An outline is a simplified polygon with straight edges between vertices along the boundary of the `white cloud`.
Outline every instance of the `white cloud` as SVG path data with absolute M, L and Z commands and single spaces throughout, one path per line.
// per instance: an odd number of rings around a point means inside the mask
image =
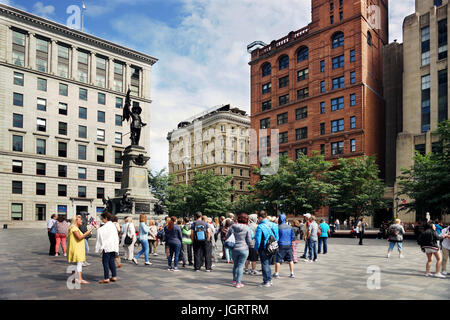
M 292 31 L 306 26 L 311 20 L 310 0 L 283 0 L 281 5 L 279 1 L 267 0 L 241 0 L 237 1 L 227 0 L 182 0 L 182 19 L 177 27 L 171 27 L 164 23 L 152 20 L 144 15 L 122 15 L 111 22 L 118 39 L 127 39 L 125 45 L 147 53 L 160 59 L 154 67 L 152 76 L 151 135 L 150 148 L 152 169 L 160 169 L 168 165 L 168 143 L 166 139 L 167 133 L 175 128 L 179 122 L 215 105 L 230 103 L 249 112 L 250 108 L 250 77 L 249 56 L 246 50 L 246 45 L 256 40 L 261 40 L 267 43 L 274 39 L 280 38 Z M 414 12 L 414 0 L 405 0 L 398 3 L 391 0 L 390 27 L 392 32 L 390 39 L 401 39 L 401 28 L 404 17 Z M 123 0 L 114 0 L 115 5 Z
M 415 0 L 404 0 L 400 1 L 389 1 L 389 42 L 393 42 L 396 39 L 399 43 L 403 42 L 402 27 L 404 18 L 409 15 L 415 12 Z
M 51 5 L 49 5 L 45 6 L 42 2 L 38 2 L 33 5 L 33 7 L 32 12 L 37 15 L 45 18 L 49 18 L 49 17 L 54 15 L 55 13 L 55 7 Z

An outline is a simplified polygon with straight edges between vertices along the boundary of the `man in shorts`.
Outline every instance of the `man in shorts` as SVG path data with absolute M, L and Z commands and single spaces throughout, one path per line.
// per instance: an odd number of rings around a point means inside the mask
M 280 262 L 284 261 L 289 263 L 290 275 L 291 278 L 294 278 L 294 265 L 292 251 L 292 243 L 295 239 L 295 235 L 293 230 L 291 226 L 286 223 L 286 214 L 281 214 L 278 219 L 279 229 L 279 238 L 278 242 L 279 246 L 279 250 L 276 255 L 275 260 L 275 273 L 273 274 L 273 278 L 278 278 L 279 274 Z

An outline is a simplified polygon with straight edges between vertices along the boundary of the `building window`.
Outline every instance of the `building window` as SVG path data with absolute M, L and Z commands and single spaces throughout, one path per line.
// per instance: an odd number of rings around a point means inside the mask
M 355 84 L 356 80 L 355 72 L 353 71 L 351 72 L 350 73 L 350 84 Z
M 434 0 L 434 6 L 441 6 L 442 4 L 442 0 Z
M 23 173 L 23 162 L 19 160 L 13 160 L 12 163 L 12 172 L 17 173 Z
M 122 126 L 122 116 L 120 115 L 115 115 L 115 125 L 118 126 Z
M 82 119 L 87 119 L 87 109 L 84 107 L 79 107 L 79 118 Z
M 288 132 L 281 132 L 283 133 L 279 133 L 279 144 L 286 143 L 288 142 Z
M 87 154 L 86 156 L 87 152 L 86 153 L 87 148 L 86 145 L 83 145 L 79 144 L 78 147 L 78 159 L 81 160 L 86 160 L 87 158 Z
M 350 127 L 351 129 L 355 129 L 356 127 L 356 118 L 357 117 L 354 116 L 350 117 Z
M 321 144 L 320 147 L 320 154 L 323 155 L 325 154 L 325 144 Z
M 122 143 L 122 133 L 118 132 L 115 132 L 115 144 L 117 144 L 121 145 Z
M 343 12 L 341 11 L 340 10 L 339 15 L 340 21 L 344 20 L 343 19 Z
M 78 186 L 78 197 L 81 198 L 86 198 L 86 186 Z
M 23 220 L 23 204 L 13 203 L 12 202 L 11 209 L 11 220 L 16 220 L 14 221 Z
M 355 106 L 356 104 L 356 95 L 354 94 L 350 94 L 350 106 Z
M 297 100 L 301 100 L 307 98 L 309 95 L 309 88 L 307 87 L 302 89 L 301 89 L 297 91 Z
M 37 90 L 46 92 L 47 90 L 47 80 L 45 79 L 38 78 L 37 81 Z
M 36 153 L 40 155 L 45 155 L 46 153 L 46 140 L 42 139 L 36 139 Z
M 61 157 L 65 157 L 63 158 L 67 157 L 67 143 L 63 142 L 58 142 L 58 156 Z
M 37 99 L 37 110 L 44 111 L 46 111 L 46 99 L 38 98 Z
M 344 131 L 344 119 L 341 119 L 337 120 L 331 121 L 331 132 L 334 133 L 342 131 Z
M 131 66 L 131 83 L 130 87 L 131 91 L 131 94 L 135 96 L 139 96 L 140 75 L 140 69 L 136 67 Z
M 277 115 L 277 125 L 281 125 L 287 123 L 288 121 L 288 113 L 286 113 L 288 112 Z
M 344 142 L 342 141 L 339 142 L 331 143 L 332 155 L 344 154 Z
M 97 180 L 100 181 L 104 181 L 105 179 L 105 170 L 101 169 L 97 169 Z
M 333 11 L 334 9 L 334 2 L 330 2 L 330 11 Z
M 320 93 L 324 93 L 325 91 L 325 81 L 321 81 L 320 84 Z
M 270 110 L 271 108 L 271 100 L 269 100 L 262 103 L 262 111 Z
M 424 133 L 430 130 L 430 75 L 425 75 L 427 76 L 422 76 L 421 81 L 421 132 Z
M 35 219 L 38 221 L 45 221 L 46 219 L 46 205 L 44 204 L 36 204 L 36 215 Z
M 332 81 L 332 88 L 333 90 L 337 89 L 342 88 L 345 86 L 345 78 L 344 76 L 340 76 L 342 77 L 334 78 Z
M 44 72 L 48 72 L 48 48 L 49 42 L 43 39 L 37 38 L 36 39 L 36 69 L 39 71 Z
M 80 51 L 78 51 L 78 78 L 80 82 L 87 83 L 88 81 L 88 53 Z
M 303 128 L 296 129 L 296 140 L 298 140 L 307 139 L 308 135 L 308 129 L 307 127 L 303 127 Z
M 78 179 L 85 180 L 87 177 L 87 169 L 85 168 L 80 168 L 82 167 L 78 168 Z
M 320 102 L 320 112 L 321 114 L 325 114 L 325 111 L 326 107 L 325 102 Z
M 13 151 L 22 152 L 23 152 L 23 137 L 21 136 L 13 135 Z
M 279 79 L 279 88 L 287 87 L 289 83 L 289 76 L 286 76 Z
M 69 48 L 61 45 L 58 45 L 58 56 L 57 75 L 63 77 L 68 78 L 69 72 Z
M 448 69 L 443 69 L 445 70 L 440 70 L 438 73 L 438 123 L 448 119 Z
M 422 155 L 425 155 L 426 151 L 426 147 L 425 144 L 417 144 L 419 145 L 415 145 L 415 151 Z
M 105 112 L 101 111 L 98 111 L 97 114 L 98 114 L 97 121 L 101 123 L 105 123 Z
M 78 137 L 81 138 L 86 139 L 87 137 L 87 127 L 85 126 L 79 125 L 78 128 Z
M 422 66 L 431 64 L 430 63 L 430 30 L 429 26 L 428 26 L 421 29 L 421 58 Z
M 23 190 L 22 189 L 22 181 L 12 181 L 12 194 L 22 194 Z
M 17 93 L 13 93 L 13 105 L 16 106 L 23 107 L 23 94 Z
M 16 72 L 14 72 L 14 79 L 13 81 L 14 85 L 23 86 L 24 84 L 24 74 Z
M 115 180 L 113 180 L 117 183 L 120 183 L 122 179 L 122 172 L 120 171 L 115 171 Z
M 60 82 L 59 87 L 59 94 L 63 96 L 68 96 L 68 85 L 64 84 L 61 84 Z
M 350 150 L 351 152 L 355 152 L 356 150 L 356 141 L 355 139 L 351 139 L 350 142 Z
M 370 32 L 371 31 L 367 31 L 367 44 L 370 46 L 372 46 L 372 36 Z
M 67 123 L 63 122 L 59 122 L 58 127 L 58 133 L 61 135 L 67 135 Z
M 123 73 L 124 66 L 123 64 L 118 62 L 114 62 L 114 90 L 117 91 L 122 92 L 123 90 Z
M 105 140 L 105 130 L 101 129 L 97 129 L 97 141 L 99 141 L 104 142 Z
M 309 76 L 309 70 L 310 69 L 306 68 L 304 69 L 303 69 L 297 72 L 297 80 L 300 81 L 307 80 Z
M 105 149 L 101 148 L 97 148 L 97 162 L 105 162 Z
M 320 123 L 320 134 L 323 135 L 325 134 L 325 123 Z
M 106 59 L 96 56 L 96 82 L 97 86 L 104 88 L 106 85 Z
M 334 15 L 331 15 L 330 18 L 330 24 L 334 24 Z
M 447 58 L 447 46 L 448 42 L 447 37 L 448 39 L 448 35 L 447 19 L 444 19 L 438 22 L 438 58 L 439 60 Z
M 66 197 L 67 195 L 67 185 L 58 185 L 58 196 L 61 197 Z
M 342 46 L 344 46 L 344 33 L 342 32 L 336 32 L 332 37 L 332 48 L 336 48 Z
M 105 189 L 103 188 L 99 188 L 98 186 L 97 191 L 97 199 L 103 199 L 105 195 Z
M 262 77 L 263 77 L 267 76 L 271 74 L 271 64 L 269 63 L 265 63 L 264 65 L 263 63 L 262 70 Z
M 265 129 L 270 128 L 270 118 L 264 118 L 266 119 L 261 119 L 260 122 L 260 129 Z
M 87 101 L 87 96 L 88 92 L 87 89 L 80 88 L 79 91 L 79 99 L 85 101 Z
M 46 174 L 46 164 L 44 163 L 36 163 L 36 175 L 40 175 L 45 176 Z
M 307 107 L 304 107 L 296 109 L 296 120 L 299 120 L 307 118 Z
M 279 106 L 285 105 L 285 104 L 289 103 L 289 94 L 285 94 L 287 95 L 280 96 L 279 99 Z
M 117 164 L 122 164 L 122 152 L 120 151 L 115 151 L 114 154 L 114 163 Z
M 105 94 L 101 93 L 98 93 L 98 104 L 105 105 L 106 103 L 106 98 Z
M 351 50 L 350 53 L 350 62 L 355 62 L 355 50 Z
M 266 83 L 268 84 L 264 84 L 262 87 L 262 92 L 263 94 L 270 93 L 271 91 L 271 83 Z
M 13 117 L 13 127 L 18 128 L 23 128 L 23 115 L 21 114 L 15 114 L 14 112 Z
M 37 119 L 37 131 L 44 132 L 46 132 L 46 119 L 38 118 Z
M 67 177 L 67 166 L 65 165 L 58 165 L 58 177 Z
M 342 56 L 334 57 L 332 60 L 332 68 L 335 69 L 339 68 L 344 67 L 345 61 L 345 57 L 344 55 L 340 55 Z
M 67 115 L 68 113 L 68 105 L 65 103 L 61 103 L 60 101 L 59 106 L 59 114 L 62 115 Z
M 25 66 L 25 40 L 26 36 L 23 32 L 13 31 L 13 45 L 12 43 L 13 49 L 12 53 L 13 55 L 13 61 L 14 65 L 20 66 L 23 67 Z
M 123 99 L 118 97 L 116 97 L 116 108 L 121 109 L 123 106 Z
M 279 60 L 279 70 L 281 70 L 289 68 L 289 57 L 287 55 L 283 55 Z
M 331 111 L 335 111 L 337 110 L 344 109 L 344 97 L 340 97 L 331 100 Z
M 297 160 L 303 155 L 307 156 L 307 147 L 303 147 L 303 148 L 296 149 L 296 160 Z
M 297 62 L 299 62 L 303 61 L 308 60 L 309 56 L 309 49 L 307 47 L 303 47 L 298 51 L 297 58 Z
M 36 183 L 36 195 L 45 195 L 46 193 L 46 187 L 45 183 Z
M 325 62 L 326 61 L 322 60 L 320 62 L 320 72 L 325 72 Z

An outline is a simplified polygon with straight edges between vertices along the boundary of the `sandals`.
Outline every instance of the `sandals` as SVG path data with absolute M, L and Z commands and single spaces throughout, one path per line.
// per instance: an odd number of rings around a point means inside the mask
M 109 278 L 108 280 L 103 280 L 99 281 L 99 284 L 105 284 L 110 282 Z
M 111 278 L 110 281 L 113 282 L 117 282 L 117 278 Z

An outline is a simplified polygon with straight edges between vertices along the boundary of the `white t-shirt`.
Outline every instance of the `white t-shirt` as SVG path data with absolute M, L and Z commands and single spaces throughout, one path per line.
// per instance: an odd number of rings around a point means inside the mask
M 445 238 L 442 243 L 442 246 L 448 250 L 450 250 L 450 238 Z M 448 228 L 443 229 L 441 233 L 441 237 L 442 236 L 446 234 L 450 234 L 450 227 L 446 227 Z
M 51 229 L 57 221 L 58 220 L 53 219 L 50 219 L 47 223 L 47 229 Z

